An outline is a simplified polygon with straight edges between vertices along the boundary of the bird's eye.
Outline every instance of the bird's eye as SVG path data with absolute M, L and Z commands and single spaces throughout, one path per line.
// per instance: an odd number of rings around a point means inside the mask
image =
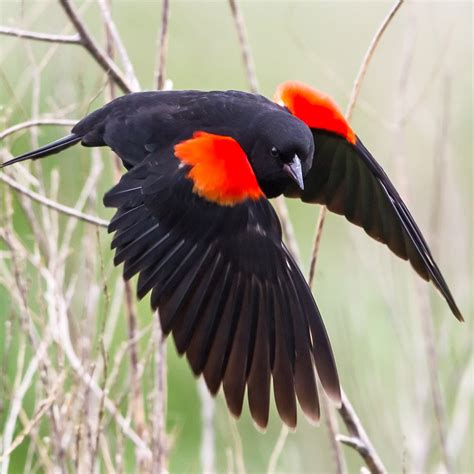
M 271 155 L 271 156 L 276 157 L 278 157 L 280 153 L 279 154 L 279 150 L 275 147 L 272 147 L 270 151 Z

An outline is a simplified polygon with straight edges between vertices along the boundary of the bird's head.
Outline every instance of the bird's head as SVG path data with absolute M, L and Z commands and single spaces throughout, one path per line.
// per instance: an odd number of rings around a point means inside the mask
M 248 147 L 248 157 L 260 187 L 268 198 L 279 196 L 290 183 L 295 182 L 302 190 L 304 186 L 303 179 L 311 167 L 314 150 L 314 141 L 310 129 L 301 121 L 285 110 L 268 112 L 257 116 L 249 125 L 251 141 Z

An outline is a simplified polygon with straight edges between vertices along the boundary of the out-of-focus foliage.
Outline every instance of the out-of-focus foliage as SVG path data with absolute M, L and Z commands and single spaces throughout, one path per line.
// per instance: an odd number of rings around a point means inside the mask
M 426 318 L 432 318 L 436 342 L 437 375 L 446 415 L 441 422 L 454 472 L 473 472 L 473 439 L 472 266 L 472 56 L 472 4 L 468 2 L 407 2 L 388 29 L 371 63 L 353 119 L 354 128 L 406 198 L 468 322 L 459 325 L 436 290 L 420 281 L 410 267 L 340 217 L 329 215 L 318 262 L 315 294 L 333 344 L 342 382 L 389 472 L 444 472 L 438 424 L 433 405 L 425 332 Z M 330 93 L 344 109 L 360 63 L 371 39 L 391 4 L 386 2 L 261 2 L 242 3 L 262 93 L 270 97 L 277 84 L 286 79 L 299 79 Z M 35 116 L 79 118 L 106 102 L 106 77 L 80 46 L 45 44 L 0 36 L 0 130 Z M 247 89 L 247 82 L 228 2 L 172 1 L 167 74 L 176 89 Z M 101 361 L 100 350 L 104 318 L 113 311 L 115 290 L 121 299 L 120 269 L 113 269 L 107 231 L 79 223 L 73 233 L 60 291 L 76 281 L 67 311 L 73 345 L 84 366 L 94 374 L 94 362 Z M 86 212 L 110 218 L 101 202 L 103 193 L 117 180 L 109 152 L 95 153 L 78 147 L 29 168 L 42 184 L 38 188 L 26 174 L 11 170 L 17 180 L 74 207 L 95 159 L 103 164 L 95 189 L 87 198 Z M 201 418 L 197 385 L 185 360 L 179 359 L 169 341 L 167 429 L 171 439 L 170 472 L 200 471 Z M 22 306 L 9 286 L 13 270 L 10 249 L 1 241 L 0 246 L 0 434 L 4 429 L 13 405 L 11 398 L 15 380 L 26 371 L 34 355 L 21 324 Z M 262 435 L 252 426 L 247 408 L 237 424 L 229 418 L 222 395 L 218 395 L 215 414 L 216 466 L 222 472 L 238 457 L 233 425 L 238 429 L 246 471 L 266 471 L 281 425 L 273 406 L 268 432 Z M 144 89 L 152 88 L 161 7 L 158 2 L 113 1 L 113 15 Z M 325 426 L 311 427 L 301 414 L 298 429 L 288 437 L 277 466 L 283 472 L 330 472 L 334 470 Z M 0 24 L 53 33 L 73 33 L 59 5 L 49 1 L 1 1 Z M 10 472 L 20 472 L 27 466 L 41 472 L 49 454 L 54 457 L 55 430 L 47 413 L 38 427 L 11 455 Z M 47 308 L 51 287 L 21 251 L 16 256 L 40 338 L 54 321 Z M 147 418 L 150 414 L 154 375 L 148 300 L 138 303 L 139 329 L 147 329 L 138 346 L 144 372 L 142 386 Z M 60 399 L 65 408 L 83 396 L 82 410 L 87 411 L 90 395 L 78 381 L 61 349 L 53 344 L 49 360 L 66 379 Z M 306 270 L 318 209 L 298 202 L 288 202 Z M 42 127 L 33 135 L 29 131 L 12 135 L 2 143 L 4 159 L 63 135 L 64 127 Z M 123 451 L 126 472 L 135 470 L 134 449 L 105 412 L 103 420 L 104 437 L 112 454 Z M 130 417 L 129 384 L 129 358 L 126 353 L 107 395 Z M 34 256 L 44 259 L 28 223 L 28 218 L 14 197 L 13 233 Z M 21 417 L 31 418 L 47 395 L 37 372 L 23 402 L 15 433 L 22 431 Z M 107 348 L 109 372 L 127 340 L 127 325 L 122 308 Z M 82 17 L 98 39 L 105 36 L 96 4 L 82 3 Z M 61 241 L 67 228 L 68 218 L 54 216 L 44 239 Z M 10 190 L 0 183 L 0 226 L 6 226 Z M 343 448 L 351 472 L 357 472 L 362 461 L 351 449 Z M 70 451 L 65 452 L 65 466 L 75 469 Z M 39 216 L 45 211 L 34 204 L 33 212 Z

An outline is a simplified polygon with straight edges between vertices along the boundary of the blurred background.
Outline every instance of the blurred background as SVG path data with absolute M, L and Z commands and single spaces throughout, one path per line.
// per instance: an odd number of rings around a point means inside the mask
M 343 386 L 389 472 L 473 472 L 474 376 L 472 305 L 472 231 L 473 85 L 472 2 L 405 2 L 384 35 L 370 65 L 353 117 L 353 128 L 393 180 L 421 228 L 467 322 L 459 324 L 434 288 L 420 280 L 409 265 L 338 216 L 329 215 L 322 236 L 314 293 L 331 338 Z M 91 379 L 122 416 L 122 421 L 150 441 L 157 394 L 153 319 L 147 298 L 136 305 L 136 337 L 131 343 L 121 271 L 112 266 L 111 238 L 104 229 L 66 217 L 14 192 L 4 181 L 0 186 L 0 472 L 120 472 L 139 471 L 139 452 L 101 396 L 84 381 Z M 373 36 L 393 2 L 250 1 L 241 3 L 261 92 L 270 98 L 277 84 L 288 79 L 302 80 L 332 95 L 344 111 L 360 64 Z M 166 429 L 169 446 L 169 472 L 202 472 L 201 450 L 204 433 L 215 437 L 207 458 L 217 472 L 336 472 L 324 421 L 313 428 L 300 413 L 297 431 L 286 437 L 273 405 L 268 430 L 262 435 L 252 424 L 246 404 L 240 422 L 230 419 L 221 393 L 217 396 L 211 424 L 204 429 L 200 388 L 185 360 L 178 358 L 172 340 L 167 343 L 167 396 Z M 0 35 L 0 131 L 31 119 L 78 119 L 111 99 L 106 75 L 81 46 L 40 42 Z M 249 89 L 231 10 L 227 1 L 171 1 L 166 74 L 175 89 Z M 47 160 L 1 171 L 23 186 L 66 205 L 109 220 L 112 214 L 102 206 L 102 195 L 118 179 L 114 160 L 108 151 L 76 147 Z M 143 89 L 154 89 L 162 2 L 113 0 L 112 15 Z M 0 25 L 67 36 L 76 32 L 57 1 L 0 1 Z M 9 134 L 1 143 L 1 161 L 66 134 L 67 127 L 41 126 Z M 287 201 L 306 272 L 319 208 Z M 104 26 L 97 2 L 74 2 L 82 19 L 99 43 L 106 45 Z M 342 447 L 349 472 L 359 472 L 363 462 L 354 450 Z M 4 450 L 15 439 L 19 444 L 6 458 Z M 138 361 L 135 365 L 129 351 L 135 340 Z M 274 450 L 279 438 L 285 441 L 278 459 Z M 136 394 L 132 378 L 137 377 L 140 393 Z

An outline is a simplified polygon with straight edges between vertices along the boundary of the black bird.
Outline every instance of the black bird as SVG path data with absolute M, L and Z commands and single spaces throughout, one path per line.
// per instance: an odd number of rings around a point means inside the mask
M 49 156 L 80 142 L 86 147 L 109 146 L 121 159 L 127 171 L 104 198 L 104 205 L 118 209 L 108 228 L 114 233 L 115 265 L 123 264 L 126 280 L 138 274 L 138 298 L 151 292 L 151 307 L 158 309 L 164 334 L 172 333 L 179 353 L 186 355 L 194 373 L 203 375 L 211 393 L 216 394 L 222 383 L 229 410 L 237 417 L 241 412 L 246 385 L 250 411 L 255 422 L 263 429 L 268 423 L 271 377 L 278 411 L 287 426 L 296 426 L 296 398 L 309 419 L 318 420 L 320 414 L 314 367 L 325 391 L 334 402 L 340 403 L 340 386 L 333 354 L 321 316 L 307 283 L 282 240 L 281 225 L 268 199 L 282 194 L 323 205 L 364 229 L 370 236 L 387 245 L 398 256 L 409 261 L 421 277 L 434 283 L 459 321 L 463 319 L 417 225 L 390 180 L 348 124 L 331 98 L 299 82 L 286 82 L 277 89 L 276 103 L 261 96 L 237 91 L 217 92 L 183 91 L 133 93 L 117 99 L 79 121 L 68 136 L 3 164 Z

